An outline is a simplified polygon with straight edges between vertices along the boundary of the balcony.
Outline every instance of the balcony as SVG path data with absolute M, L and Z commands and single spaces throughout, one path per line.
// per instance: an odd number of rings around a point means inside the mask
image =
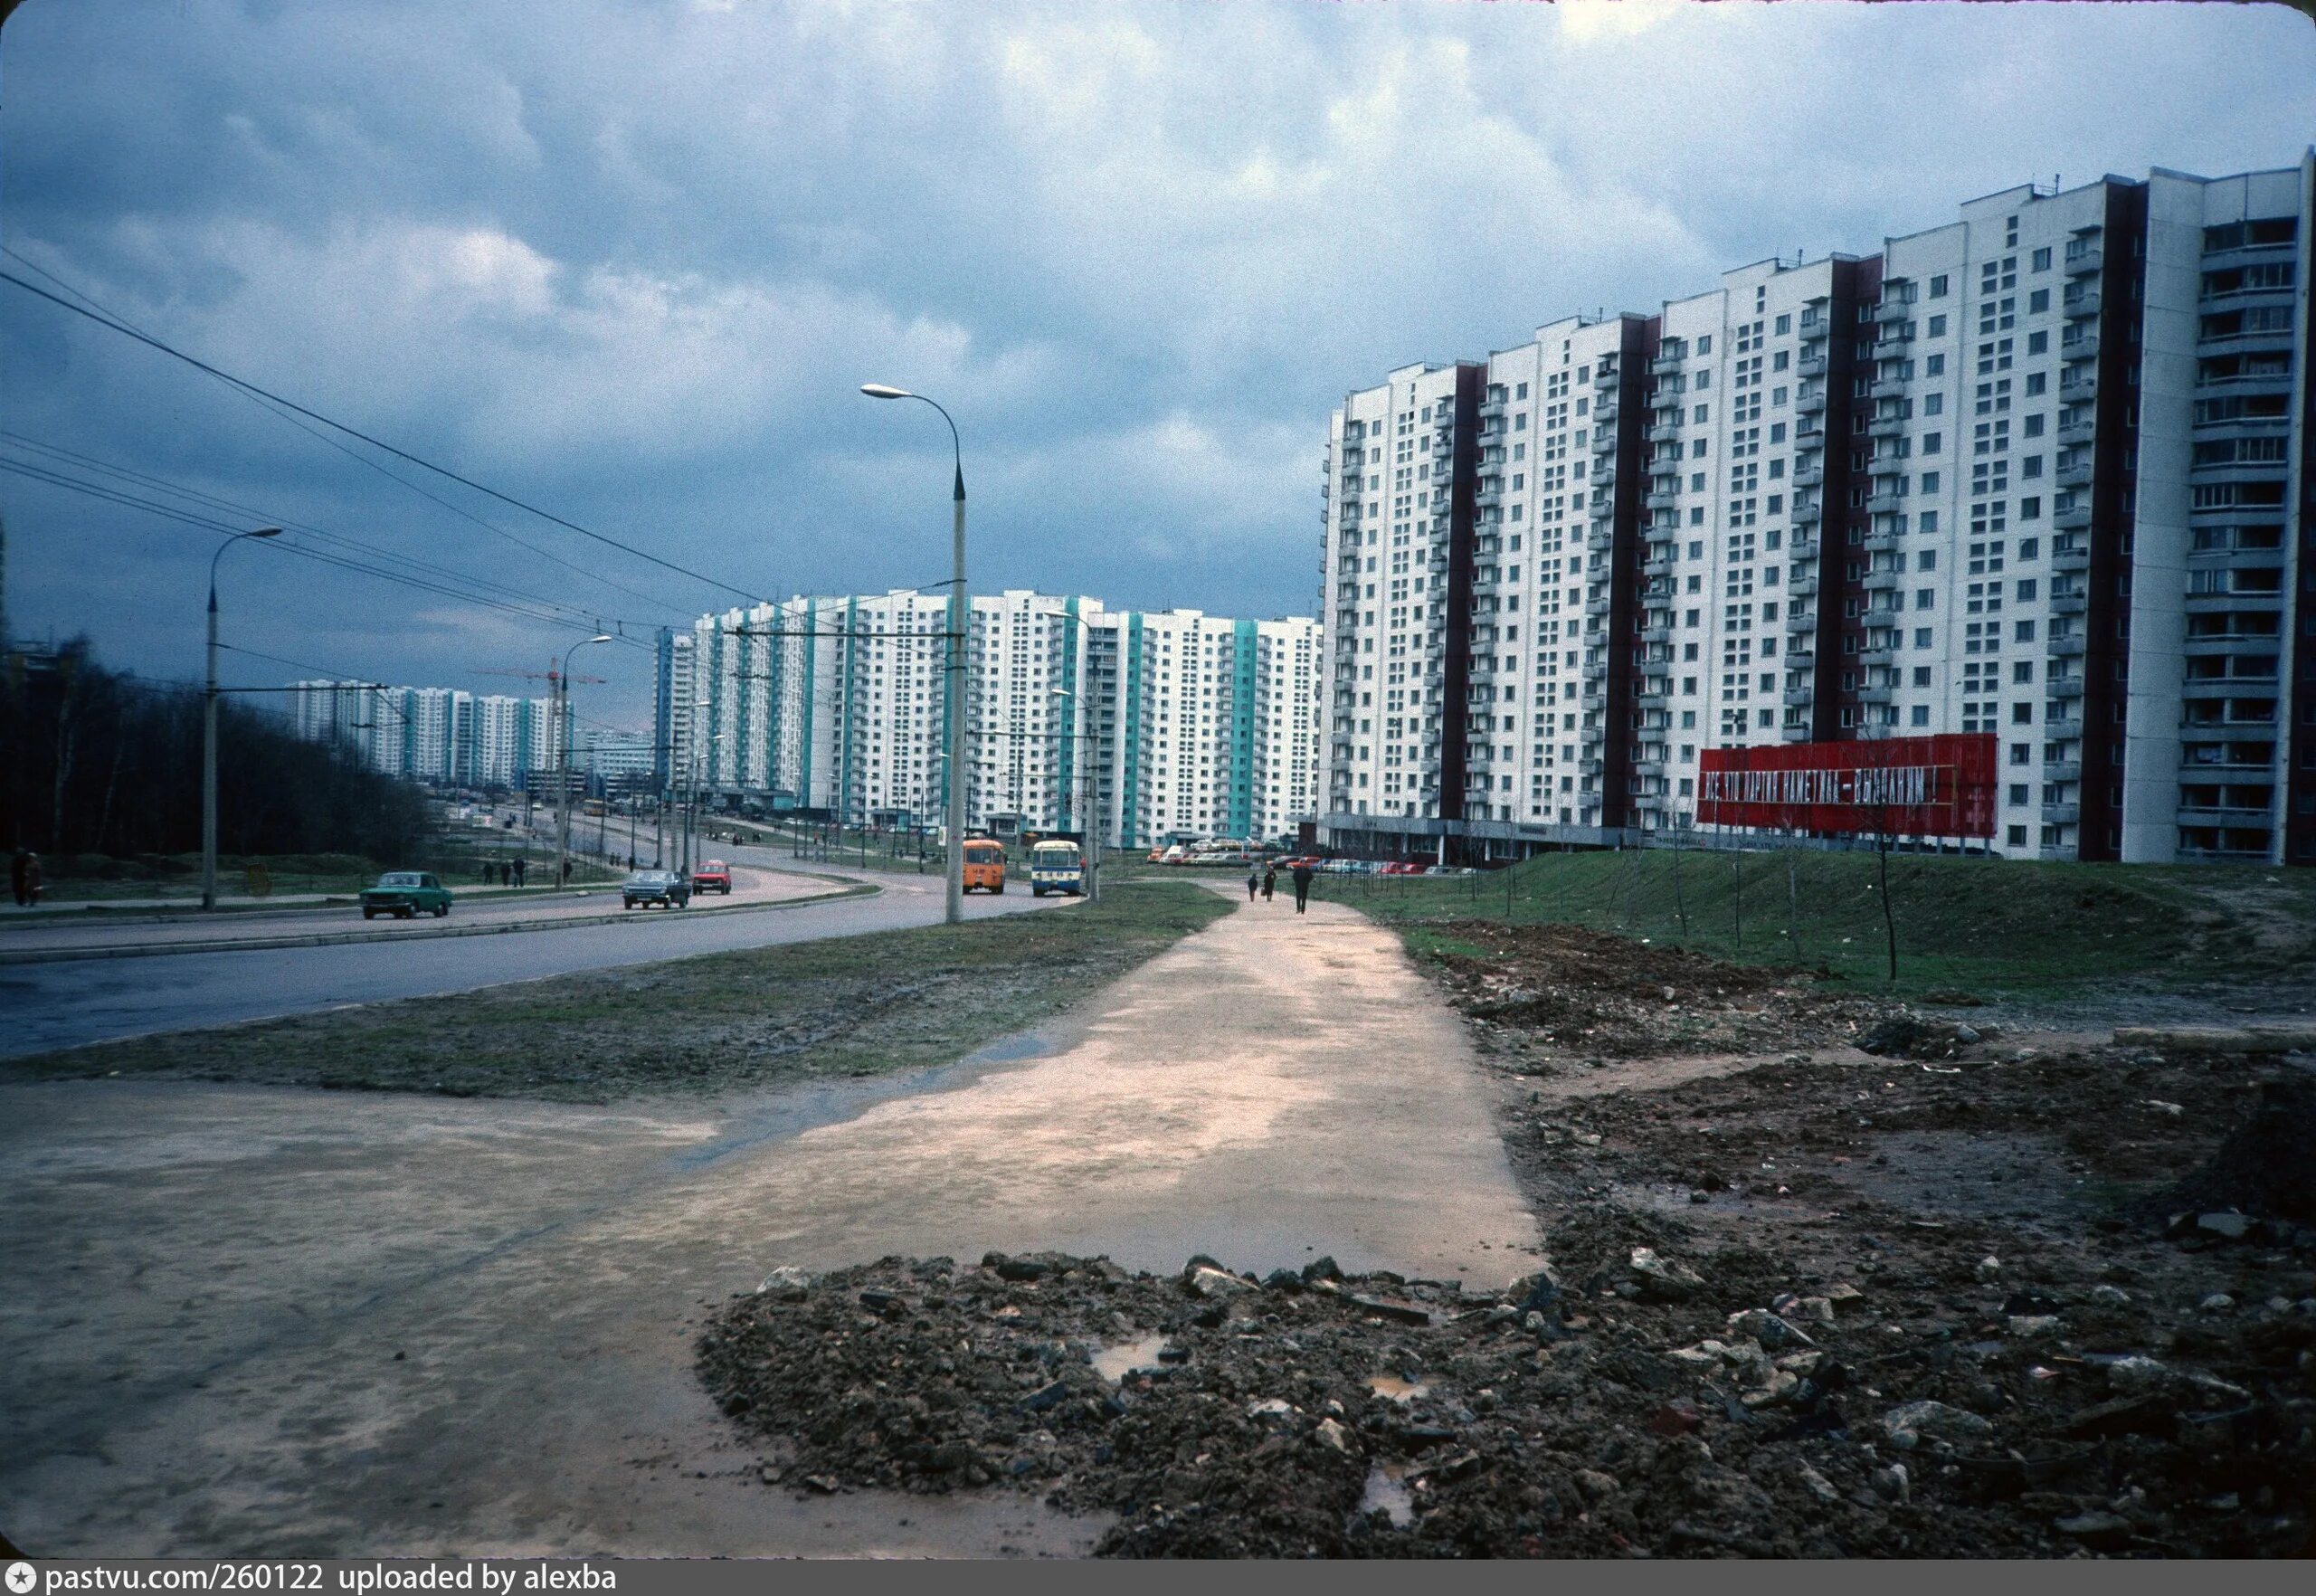
M 1810 686 L 1789 686 L 1783 689 L 1783 703 L 1788 707 L 1806 707 L 1813 703 L 1815 697 L 1814 689 Z
M 2079 499 L 2074 504 L 2053 509 L 2053 526 L 2060 531 L 2082 530 L 2090 527 L 2092 519 L 2091 504 L 2085 499 Z
M 1794 402 L 1797 413 L 1806 415 L 1823 413 L 1827 407 L 1827 395 L 1821 388 L 1799 394 Z
M 1647 441 L 1653 443 L 1661 443 L 1677 440 L 1680 431 L 1680 424 L 1678 420 L 1654 423 L 1645 431 Z
M 1862 546 L 1864 552 L 1869 555 L 1893 553 L 1900 547 L 1902 539 L 1896 530 L 1876 530 L 1868 534 L 1865 538 Z
M 2083 768 L 2078 761 L 2046 761 L 2040 768 L 2041 779 L 2047 783 L 2061 784 L 2079 783 Z
M 2056 440 L 2062 446 L 2079 447 L 2091 443 L 2095 436 L 2095 419 L 2091 415 L 2085 415 L 2063 419 L 2056 429 Z
M 2100 347 L 2100 338 L 2094 327 L 2086 327 L 2085 330 L 2061 340 L 2059 351 L 2062 361 L 2089 361 L 2096 358 Z
M 2077 490 L 2090 486 L 2093 472 L 2092 462 L 2086 459 L 2064 461 L 2056 466 L 2054 476 L 2058 487 Z
M 2047 696 L 2055 699 L 2078 699 L 2083 696 L 2084 681 L 2080 675 L 2050 676 L 2045 684 Z
M 1805 602 L 1815 598 L 1819 591 L 1819 581 L 1818 575 L 1813 573 L 1794 577 L 1788 590 L 1788 596 L 1796 603 Z
M 1595 416 L 1595 427 L 1590 438 L 1590 448 L 1594 456 L 1612 456 L 1617 450 L 1618 439 L 1612 424 L 1614 418 Z
M 1822 463 L 1810 463 L 1796 467 L 1790 478 L 1791 486 L 1797 490 L 1821 488 L 1825 479 L 1825 471 Z
M 1614 367 L 1604 363 L 1596 369 L 1595 388 L 1599 394 L 1606 395 L 1617 392 L 1621 383 L 1620 375 Z
M 2102 300 L 2101 286 L 2095 282 L 2070 288 L 2064 296 L 2063 309 L 2064 316 L 2070 319 L 2093 318 L 2099 315 Z
M 2076 824 L 2080 819 L 2080 808 L 2077 803 L 2045 803 L 2041 807 L 2042 822 L 2047 824 Z
M 1610 613 L 1611 598 L 1607 593 L 1589 596 L 1584 604 L 1584 613 L 1590 618 L 1604 618 Z
M 1659 622 L 1642 626 L 1638 634 L 1643 643 L 1665 643 L 1670 641 L 1672 630 L 1669 623 Z
M 1671 353 L 1661 354 L 1649 362 L 1647 368 L 1652 375 L 1662 377 L 1677 374 L 1680 370 L 1685 356 L 1685 350 L 1677 350 Z
M 2060 385 L 2060 394 L 2063 401 L 2067 403 L 2088 402 L 2095 397 L 2096 385 L 2095 369 L 2089 366 L 2068 367 L 2063 374 Z
M 1784 629 L 1789 633 L 1815 634 L 1818 625 L 1818 620 L 1814 607 L 1807 610 L 1796 607 L 1789 610 L 1784 620 Z
M 2053 615 L 2081 616 L 2087 611 L 2087 594 L 2081 592 L 2062 592 L 2054 590 L 2049 598 L 2049 610 Z
M 1478 417 L 1483 421 L 1502 418 L 1506 413 L 1509 399 L 1504 394 L 1498 392 L 1484 397 L 1477 407 Z
M 1916 329 L 1910 321 L 1882 326 L 1874 347 L 1877 356 L 1886 357 L 1894 354 L 1903 354 L 1915 337 Z
M 1795 369 L 1798 377 L 1805 381 L 1821 379 L 1827 375 L 1828 368 L 1828 359 L 1824 354 L 1803 356 L 1796 364 Z
M 1857 689 L 1856 698 L 1862 705 L 1887 705 L 1893 701 L 1894 689 L 1890 683 L 1868 684 Z
M 1904 497 L 1893 490 L 1876 490 L 1869 495 L 1865 508 L 1870 512 L 1880 514 L 1894 513 L 1903 508 Z
M 2098 242 L 2086 245 L 2070 246 L 2064 258 L 2064 268 L 2065 274 L 2072 278 L 2093 276 L 2102 272 L 2103 266 L 2103 249 Z
M 1885 327 L 1904 322 L 1913 314 L 1914 302 L 1911 297 L 1901 296 L 1896 298 L 1885 297 L 1875 309 L 1874 319 L 1878 326 Z
M 1671 489 L 1654 489 L 1647 495 L 1645 502 L 1650 510 L 1675 508 L 1678 499 L 1678 492 Z
M 1866 436 L 1877 440 L 1891 440 L 1903 436 L 1908 424 L 1909 417 L 1897 414 L 1874 416 L 1866 426 Z

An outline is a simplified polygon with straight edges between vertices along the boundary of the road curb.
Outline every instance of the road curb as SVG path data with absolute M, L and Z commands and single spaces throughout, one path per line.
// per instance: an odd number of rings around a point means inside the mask
M 382 942 L 511 934 L 610 924 L 644 924 L 646 920 L 623 908 L 621 912 L 490 925 L 434 926 L 398 931 L 356 931 L 302 933 L 264 937 L 93 947 L 0 951 L 0 966 L 200 954 L 279 950 Z M 840 884 L 840 890 L 775 902 L 720 906 L 685 916 L 688 919 L 788 909 L 882 894 L 881 885 L 810 872 L 793 871 L 784 873 Z M 674 915 L 647 918 L 687 923 Z

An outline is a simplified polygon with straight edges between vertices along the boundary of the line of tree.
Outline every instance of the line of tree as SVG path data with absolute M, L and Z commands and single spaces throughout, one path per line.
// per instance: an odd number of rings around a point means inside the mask
M 151 681 L 106 669 L 85 639 L 77 638 L 53 651 L 0 656 L 0 839 L 49 855 L 178 855 L 197 852 L 201 846 L 203 693 L 198 687 Z M 365 768 L 343 748 L 301 741 L 274 715 L 226 694 L 219 717 L 219 848 L 225 855 L 344 853 L 387 860 L 409 854 L 427 830 L 425 798 L 416 788 Z

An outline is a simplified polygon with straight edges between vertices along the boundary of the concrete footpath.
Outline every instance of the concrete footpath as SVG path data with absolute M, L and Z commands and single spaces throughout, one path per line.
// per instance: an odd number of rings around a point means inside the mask
M 1288 902 L 1245 907 L 1116 984 L 1041 1037 L 940 1071 L 698 1104 L 657 1099 L 608 1109 L 106 1080 L 0 1087 L 0 1521 L 29 1553 L 944 1553 L 1083 1550 L 1100 1529 L 1018 1496 L 796 1498 L 757 1482 L 754 1457 L 695 1385 L 690 1346 L 707 1308 L 783 1263 L 827 1267 L 881 1256 L 1062 1248 L 1169 1270 L 1196 1249 L 1259 1270 L 1332 1253 L 1345 1265 L 1498 1283 L 1528 1270 L 1540 1241 L 1493 1130 L 1491 1092 L 1458 1028 L 1381 928 L 1324 902 L 1299 919 Z

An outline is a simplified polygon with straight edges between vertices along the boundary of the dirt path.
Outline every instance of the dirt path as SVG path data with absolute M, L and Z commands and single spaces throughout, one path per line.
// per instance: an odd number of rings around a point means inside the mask
M 881 1256 L 1062 1248 L 1169 1269 L 1197 1249 L 1260 1270 L 1312 1258 L 1498 1284 L 1522 1270 L 1538 1241 L 1491 1124 L 1492 1097 L 1459 1031 L 1381 929 L 1324 903 L 1300 920 L 1284 905 L 1244 908 L 1121 981 L 1029 1057 L 974 1061 L 923 1078 L 695 1106 L 601 1109 L 153 1083 L 59 1083 L 0 1089 L 0 1268 L 11 1284 L 0 1344 L 0 1525 L 33 1553 L 951 1552 L 1083 1549 L 1100 1527 L 1011 1501 L 794 1497 L 767 1487 L 692 1379 L 690 1342 L 707 1308 L 783 1262 L 824 1267 Z

